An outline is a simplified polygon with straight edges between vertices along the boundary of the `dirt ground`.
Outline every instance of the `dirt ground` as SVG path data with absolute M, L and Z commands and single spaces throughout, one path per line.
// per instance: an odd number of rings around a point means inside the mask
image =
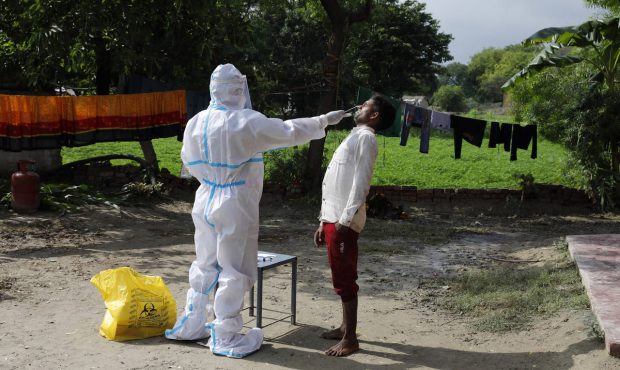
M 554 243 L 569 234 L 616 233 L 620 231 L 620 216 L 595 214 L 586 206 L 555 206 L 532 201 L 520 207 L 517 202 L 466 201 L 404 204 L 409 220 L 370 219 L 360 239 L 359 277 L 360 289 L 359 323 L 360 351 L 346 358 L 331 358 L 322 353 L 332 342 L 318 338 L 321 331 L 340 323 L 339 301 L 332 291 L 325 251 L 314 247 L 311 240 L 316 224 L 317 205 L 302 199 L 286 199 L 266 194 L 261 203 L 260 249 L 299 256 L 296 327 L 284 320 L 265 327 L 266 340 L 260 352 L 238 361 L 212 355 L 207 348 L 194 343 L 176 342 L 159 337 L 127 342 L 109 342 L 97 333 L 105 311 L 101 295 L 88 280 L 101 270 L 128 265 L 145 274 L 162 276 L 177 300 L 180 312 L 188 285 L 187 272 L 194 257 L 193 230 L 190 214 L 192 195 L 186 191 L 169 200 L 119 209 L 99 207 L 62 215 L 50 211 L 25 217 L 0 209 L 0 369 L 47 368 L 92 369 L 285 369 L 407 369 L 620 369 L 620 360 L 608 356 L 602 343 L 591 336 L 587 322 L 589 311 L 565 310 L 552 317 L 538 319 L 527 330 L 498 334 L 476 331 L 467 318 L 444 311 L 429 301 L 428 280 L 499 262 L 495 258 L 539 260 L 538 265 L 561 258 Z M 265 308 L 285 311 L 289 308 L 290 266 L 283 266 L 265 273 Z M 282 313 L 265 312 L 265 325 Z M 254 323 L 245 311 L 244 318 L 250 328 Z

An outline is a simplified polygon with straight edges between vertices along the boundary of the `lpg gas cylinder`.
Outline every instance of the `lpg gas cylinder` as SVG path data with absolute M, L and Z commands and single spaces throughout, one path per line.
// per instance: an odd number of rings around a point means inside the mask
M 40 182 L 39 175 L 36 173 L 28 170 L 28 164 L 34 164 L 35 162 L 28 160 L 18 160 L 18 171 L 12 174 L 11 181 L 11 189 L 12 197 L 11 208 L 17 212 L 22 213 L 32 213 L 38 210 L 40 203 Z

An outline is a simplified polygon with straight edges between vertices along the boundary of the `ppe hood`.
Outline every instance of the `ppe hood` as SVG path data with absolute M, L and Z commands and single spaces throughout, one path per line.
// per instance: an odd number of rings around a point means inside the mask
M 224 64 L 216 67 L 211 76 L 210 85 L 210 89 L 211 103 L 224 106 L 230 109 L 252 109 L 246 76 L 242 74 L 233 64 Z

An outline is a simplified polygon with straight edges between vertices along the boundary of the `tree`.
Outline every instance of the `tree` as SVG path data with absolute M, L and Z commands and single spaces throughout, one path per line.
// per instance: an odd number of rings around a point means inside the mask
M 437 88 L 436 76 L 441 70 L 441 63 L 451 60 L 448 48 L 452 36 L 439 32 L 439 24 L 431 15 L 425 12 L 425 4 L 413 1 L 397 1 L 383 0 L 376 2 L 373 12 L 367 22 L 353 25 L 349 43 L 343 59 L 343 83 L 346 88 L 352 82 L 366 86 L 391 96 L 399 97 L 405 92 L 416 95 L 430 94 Z
M 321 85 L 322 66 L 321 61 L 325 52 L 324 47 L 328 41 L 324 25 L 324 12 L 318 3 L 308 2 L 303 4 L 287 1 L 279 1 L 278 4 L 264 4 L 254 18 L 256 47 L 258 51 L 256 60 L 251 62 L 256 66 L 256 88 L 253 89 L 252 100 L 256 107 L 267 114 L 283 117 L 294 117 L 316 115 L 320 94 L 324 89 Z
M 437 107 L 444 111 L 453 112 L 462 112 L 467 110 L 466 99 L 461 87 L 454 85 L 444 85 L 439 88 L 435 93 L 432 98 L 432 105 Z
M 446 85 L 451 86 L 460 86 L 464 87 L 468 82 L 468 74 L 467 72 L 468 66 L 465 64 L 457 62 L 452 62 L 441 68 L 438 77 L 438 81 L 442 86 Z
M 591 85 L 587 82 L 590 71 L 585 64 L 577 64 L 560 69 L 556 68 L 550 68 L 517 83 L 509 90 L 511 105 L 511 109 L 517 122 L 527 122 L 538 125 L 539 133 L 548 139 L 557 142 L 565 141 L 567 131 L 574 125 L 570 112 L 578 109 L 581 97 L 587 95 Z
M 327 50 L 323 60 L 323 77 L 322 86 L 325 90 L 321 96 L 318 109 L 322 113 L 330 111 L 335 109 L 338 89 L 341 63 L 340 58 L 344 48 L 346 38 L 351 24 L 364 21 L 369 17 L 373 4 L 372 0 L 366 0 L 364 4 L 352 10 L 348 10 L 342 7 L 338 0 L 321 0 L 321 4 L 325 11 L 330 22 L 331 28 L 331 34 L 328 40 Z M 311 141 L 308 156 L 306 174 L 305 179 L 310 189 L 318 189 L 321 182 L 321 164 L 323 159 L 324 139 Z
M 503 88 L 508 88 L 518 80 L 549 67 L 560 67 L 582 62 L 590 64 L 597 73 L 592 76 L 592 80 L 614 92 L 620 58 L 620 18 L 615 17 L 604 20 L 596 20 L 588 21 L 578 26 L 557 28 L 557 27 L 543 29 L 523 41 L 523 45 L 531 45 L 546 44 L 540 53 L 523 69 L 504 84 Z M 591 49 L 594 53 L 579 56 L 570 55 L 565 52 L 566 48 Z
M 503 97 L 501 87 L 504 82 L 520 69 L 522 65 L 532 58 L 535 53 L 535 48 L 512 45 L 501 49 L 495 48 L 487 48 L 473 56 L 468 67 L 468 73 L 469 77 L 467 80 L 474 88 L 465 91 L 467 95 L 475 98 L 480 102 L 501 102 Z
M 335 36 L 332 28 L 330 40 L 341 40 L 340 54 L 335 54 L 336 49 L 331 45 L 323 62 L 325 74 L 330 80 L 326 76 L 323 87 L 332 91 L 323 93 L 319 106 L 320 113 L 336 108 L 338 100 L 350 105 L 355 99 L 357 88 L 361 85 L 391 96 L 401 96 L 404 92 L 429 93 L 436 88 L 436 75 L 440 68 L 440 64 L 451 59 L 447 48 L 452 36 L 439 32 L 439 24 L 425 10 L 425 5 L 414 1 L 378 0 L 373 2 L 367 1 L 363 4 L 358 1 L 349 1 L 350 6 L 358 5 L 357 11 L 349 11 L 353 14 L 369 14 L 363 18 L 349 17 L 349 22 L 344 31 L 346 40 Z M 305 180 L 312 179 L 309 188 L 316 189 L 321 181 L 320 165 L 322 157 L 324 141 L 320 140 L 311 143 Z M 334 11 L 335 1 L 321 1 L 333 28 L 332 17 L 328 15 Z M 370 13 L 370 2 L 374 4 Z M 345 40 L 349 43 L 345 49 Z M 360 22 L 350 22 L 354 19 Z
M 14 42 L 0 29 L 0 89 L 5 87 L 14 88 L 26 86 L 27 82 L 22 78 L 20 74 L 19 61 L 17 57 L 17 48 Z
M 619 0 L 585 0 L 585 1 L 589 6 L 594 7 L 600 7 L 606 9 L 612 14 L 616 14 L 616 15 L 620 14 L 620 2 L 617 1 Z
M 243 60 L 242 56 L 251 55 L 250 24 L 249 20 L 251 1 L 228 1 L 207 6 L 200 0 L 173 1 L 155 0 L 144 2 L 117 0 L 80 1 L 62 0 L 14 0 L 2 3 L 0 29 L 8 42 L 3 43 L 1 55 L 17 56 L 23 74 L 31 87 L 36 90 L 52 91 L 57 85 L 78 87 L 95 85 L 97 95 L 108 95 L 113 84 L 118 81 L 120 76 L 137 73 L 163 81 L 171 81 L 189 88 L 197 83 L 205 86 L 208 82 L 208 75 L 203 72 L 211 69 L 218 63 L 214 59 L 228 56 L 232 59 Z M 140 141 L 147 162 L 157 171 L 155 152 L 150 141 Z M 16 45 L 14 53 L 6 45 Z M 1 67 L 8 69 L 13 66 L 7 63 Z
M 114 0 L 83 1 L 59 0 L 10 0 L 0 4 L 0 29 L 16 47 L 21 70 L 31 87 L 36 90 L 49 90 L 57 85 L 84 86 L 96 86 L 97 94 L 107 94 L 121 75 L 137 73 L 162 80 L 184 83 L 187 87 L 208 85 L 208 74 L 204 70 L 212 70 L 222 56 L 237 60 L 246 60 L 248 55 L 252 55 L 251 45 L 250 18 L 253 1 L 240 1 L 214 2 L 209 6 L 198 0 L 152 0 L 145 2 Z

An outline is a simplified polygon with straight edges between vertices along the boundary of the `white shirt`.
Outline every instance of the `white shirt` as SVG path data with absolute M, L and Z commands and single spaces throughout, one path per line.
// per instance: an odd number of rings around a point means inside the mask
M 349 227 L 358 233 L 362 231 L 366 220 L 365 200 L 368 193 L 375 163 L 378 152 L 378 148 L 374 130 L 367 126 L 363 125 L 354 128 L 336 150 L 326 171 L 322 186 L 322 204 L 319 218 L 321 222 L 335 223 L 336 222 Z

